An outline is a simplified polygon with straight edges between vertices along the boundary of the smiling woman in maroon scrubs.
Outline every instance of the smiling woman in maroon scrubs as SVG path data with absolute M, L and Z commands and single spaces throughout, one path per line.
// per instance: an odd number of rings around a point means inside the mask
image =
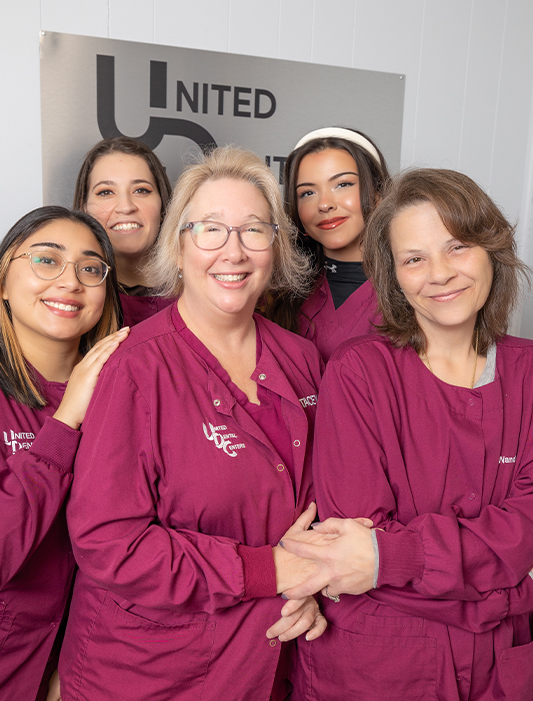
M 298 228 L 298 244 L 313 258 L 314 268 L 309 281 L 312 294 L 301 298 L 294 294 L 274 297 L 267 306 L 266 314 L 281 325 L 313 341 L 326 363 L 335 348 L 347 338 L 374 332 L 373 322 L 379 322 L 376 299 L 371 285 L 367 280 L 362 263 L 366 222 L 380 199 L 389 175 L 383 155 L 372 141 L 359 131 L 332 127 L 316 130 L 302 137 L 287 159 L 284 176 L 284 196 L 288 214 Z
M 220 149 L 185 171 L 178 182 L 156 250 L 151 274 L 162 291 L 180 301 L 132 330 L 128 344 L 103 375 L 86 420 L 68 512 L 69 527 L 79 567 L 60 666 L 63 701 L 105 699 L 178 701 L 236 699 L 243 701 L 279 701 L 288 697 L 296 635 L 306 634 L 310 645 L 326 626 L 312 596 L 285 603 L 277 595 L 317 567 L 289 554 L 277 544 L 300 515 L 296 529 L 307 528 L 315 516 L 311 478 L 312 435 L 322 364 L 314 345 L 253 313 L 259 298 L 268 290 L 301 289 L 308 272 L 307 260 L 291 246 L 294 233 L 284 214 L 279 186 L 267 166 L 254 154 L 236 149 Z
M 72 480 L 74 458 L 80 438 L 80 427 L 102 365 L 127 334 L 127 329 L 117 332 L 120 311 L 111 244 L 101 226 L 88 215 L 58 207 L 42 207 L 27 214 L 10 229 L 0 245 L 0 390 L 0 496 L 0 686 L 2 699 L 46 699 L 49 678 L 57 663 L 57 651 L 52 652 L 67 601 L 74 565 L 63 505 Z M 50 700 L 59 698 L 57 689 L 51 691 Z
M 441 701 L 523 700 L 533 698 L 533 646 L 528 618 L 533 609 L 533 581 L 529 573 L 533 563 L 533 341 L 505 336 L 512 308 L 517 301 L 519 274 L 528 271 L 517 257 L 513 229 L 487 195 L 469 177 L 453 171 L 421 169 L 401 175 L 369 221 L 364 261 L 375 285 L 383 320 L 381 334 L 344 343 L 330 360 L 321 389 L 317 416 L 315 482 L 320 517 L 327 520 L 313 531 L 283 542 L 291 552 L 317 559 L 321 571 L 305 585 L 304 591 L 323 589 L 325 614 L 331 625 L 321 639 L 303 649 L 301 681 L 294 699 L 435 699 Z M 373 521 L 374 531 L 353 518 L 366 516 Z

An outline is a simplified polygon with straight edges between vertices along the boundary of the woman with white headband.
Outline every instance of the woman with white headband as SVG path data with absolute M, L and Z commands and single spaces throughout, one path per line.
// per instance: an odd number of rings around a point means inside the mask
M 348 338 L 373 332 L 375 323 L 379 321 L 374 292 L 363 271 L 362 260 L 363 253 L 362 246 L 366 222 L 380 199 L 389 175 L 383 155 L 371 140 L 361 133 L 350 129 L 332 127 L 316 130 L 303 136 L 287 159 L 284 176 L 284 196 L 287 212 L 298 228 L 300 245 L 314 257 L 315 266 L 311 294 L 307 299 L 289 298 L 271 300 L 267 314 L 273 320 L 313 341 L 326 362 L 337 346 Z

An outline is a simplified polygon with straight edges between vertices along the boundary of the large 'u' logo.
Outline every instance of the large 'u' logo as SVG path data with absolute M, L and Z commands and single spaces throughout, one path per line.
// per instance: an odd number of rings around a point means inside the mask
M 114 56 L 97 55 L 97 119 L 102 138 L 111 138 L 119 136 L 126 136 L 117 127 L 115 115 L 115 79 Z M 159 145 L 165 135 L 183 136 L 195 142 L 204 152 L 218 145 L 208 131 L 192 121 L 175 118 L 150 116 L 149 125 L 145 133 L 135 138 L 154 150 Z M 150 107 L 166 108 L 167 63 L 159 61 L 150 61 Z

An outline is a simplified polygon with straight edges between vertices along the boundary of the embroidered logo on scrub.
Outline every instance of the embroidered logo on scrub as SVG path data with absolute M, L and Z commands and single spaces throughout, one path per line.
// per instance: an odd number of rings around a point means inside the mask
M 4 441 L 6 445 L 11 447 L 13 455 L 17 450 L 24 449 L 29 449 L 31 446 L 35 437 L 34 433 L 28 432 L 22 432 L 16 433 L 10 429 L 9 434 L 5 431 L 3 431 Z
M 205 436 L 209 441 L 213 441 L 218 449 L 222 449 L 229 457 L 237 457 L 237 450 L 245 448 L 245 443 L 235 443 L 234 441 L 238 436 L 234 433 L 223 433 L 228 430 L 226 425 L 214 426 L 210 423 L 208 423 L 209 429 L 204 422 L 203 428 Z

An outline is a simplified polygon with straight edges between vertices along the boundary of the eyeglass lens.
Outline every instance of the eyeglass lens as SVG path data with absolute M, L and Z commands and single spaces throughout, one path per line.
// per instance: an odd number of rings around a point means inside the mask
M 214 250 L 223 246 L 226 242 L 229 236 L 231 229 L 222 223 L 209 221 L 202 221 L 200 222 L 195 222 L 192 228 L 193 238 L 198 247 L 207 250 Z M 274 238 L 275 230 L 274 225 L 261 222 L 254 222 L 242 226 L 238 228 L 234 226 L 233 230 L 236 230 L 243 245 L 250 250 L 259 251 L 268 249 L 271 245 Z
M 31 266 L 36 275 L 42 279 L 49 280 L 55 279 L 60 276 L 66 265 L 66 261 L 57 253 L 37 251 L 31 254 L 30 259 Z M 78 280 L 83 284 L 87 286 L 97 286 L 104 280 L 108 271 L 108 267 L 105 262 L 97 258 L 86 258 L 78 260 L 75 265 L 76 273 Z

